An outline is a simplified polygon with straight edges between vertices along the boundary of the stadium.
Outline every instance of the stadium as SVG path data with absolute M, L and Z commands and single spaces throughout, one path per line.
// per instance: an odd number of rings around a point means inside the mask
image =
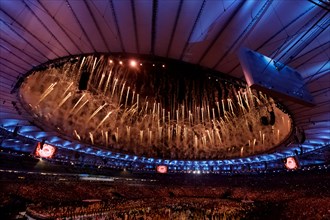
M 245 0 L 181 0 L 165 1 L 161 0 L 129 1 L 110 0 L 86 1 L 63 0 L 45 1 L 23 0 L 12 1 L 2 0 L 0 4 L 1 33 L 0 56 L 0 141 L 1 202 L 0 211 L 3 219 L 290 219 L 330 219 L 329 163 L 330 153 L 330 86 L 329 2 L 321 0 L 267 0 L 263 1 Z

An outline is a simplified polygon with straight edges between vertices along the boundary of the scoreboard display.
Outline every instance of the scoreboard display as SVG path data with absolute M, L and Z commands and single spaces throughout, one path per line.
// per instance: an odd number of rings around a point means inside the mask
M 168 167 L 164 165 L 158 165 L 156 168 L 157 173 L 167 173 L 168 169 Z
M 299 165 L 299 164 L 296 158 L 294 157 L 289 157 L 285 159 L 285 164 L 284 164 L 287 169 L 289 170 L 293 170 L 298 169 Z
M 47 158 L 48 159 L 53 157 L 55 153 L 56 149 L 56 147 L 42 142 L 38 142 L 37 146 L 35 150 L 35 156 L 43 158 Z

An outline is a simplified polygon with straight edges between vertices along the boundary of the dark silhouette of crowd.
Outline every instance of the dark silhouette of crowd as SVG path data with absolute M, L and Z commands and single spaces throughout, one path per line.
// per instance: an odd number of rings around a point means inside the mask
M 81 180 L 73 175 L 63 175 L 59 176 L 23 173 L 2 173 L 0 185 L 1 213 L 6 218 L 19 211 L 26 210 L 27 214 L 39 219 L 73 218 L 78 219 L 290 219 L 329 219 L 330 215 L 330 176 L 326 169 L 318 172 L 304 173 L 293 173 L 269 174 L 254 176 L 234 176 L 230 177 L 217 175 L 206 177 L 202 175 L 187 175 L 183 177 L 164 175 L 154 176 L 154 181 L 150 181 L 140 178 L 131 179 L 133 175 L 126 174 L 127 178 L 120 178 L 113 181 L 91 181 Z

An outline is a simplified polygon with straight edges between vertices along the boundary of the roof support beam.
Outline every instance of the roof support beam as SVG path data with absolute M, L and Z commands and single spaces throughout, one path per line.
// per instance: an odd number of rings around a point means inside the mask
M 21 71 L 26 71 L 27 69 L 16 63 L 11 60 L 8 59 L 4 57 L 1 58 L 3 62 L 4 61 L 5 61 L 13 65 L 14 66 L 19 68 L 23 70 Z M 9 68 L 10 68 L 10 67 L 6 65 L 2 62 L 1 63 L 1 65 L 3 65 Z M 15 70 L 16 71 L 19 73 L 23 73 L 22 72 Z M 12 68 L 10 69 L 14 70 L 14 68 Z
M 28 53 L 26 51 L 19 48 L 14 44 L 13 44 L 5 39 L 4 39 L 0 37 L 0 41 L 1 40 L 8 44 L 9 46 L 14 48 L 28 57 L 33 60 L 37 63 L 39 63 L 39 61 L 33 57 Z
M 133 18 L 134 31 L 135 35 L 135 39 L 136 49 L 138 54 L 140 53 L 139 42 L 139 40 L 137 28 L 137 24 L 136 15 L 135 4 L 134 0 L 131 0 L 131 6 Z
M 207 48 L 203 53 L 200 58 L 197 62 L 199 65 L 202 62 L 206 55 L 213 47 L 217 41 L 224 32 L 228 26 L 235 17 L 242 7 L 246 1 L 241 1 L 234 11 L 229 17 L 226 21 L 224 25 L 218 32 L 212 41 Z
M 118 20 L 115 9 L 114 4 L 112 0 L 110 0 L 110 4 L 113 16 L 115 23 L 116 28 L 119 38 L 121 49 L 125 54 L 125 49 L 122 38 L 121 32 L 119 26 Z
M 66 0 L 66 2 L 69 8 L 74 16 L 74 17 L 76 21 L 79 25 L 80 28 L 85 36 L 91 47 L 94 51 L 95 52 L 97 52 L 91 40 L 83 27 L 83 26 L 77 16 L 75 12 L 70 4 L 68 0 Z
M 257 51 L 259 51 L 261 49 L 265 46 L 277 36 L 287 29 L 289 27 L 295 23 L 297 21 L 303 17 L 303 16 L 308 14 L 311 10 L 315 8 L 315 6 L 312 6 L 298 16 L 286 25 L 281 29 L 275 33 L 266 40 L 258 47 L 254 50 Z M 234 71 L 239 67 L 240 67 L 240 63 L 238 61 L 238 64 L 232 68 L 232 69 L 228 71 L 228 73 L 232 73 Z M 244 76 L 243 77 L 244 79 Z
M 271 4 L 273 0 L 269 0 L 265 2 L 265 3 L 257 13 L 257 14 L 251 21 L 243 31 L 232 44 L 226 51 L 223 55 L 212 68 L 214 69 L 215 68 L 224 60 L 231 51 L 235 49 L 235 47 L 239 46 L 239 43 L 243 41 L 254 28 L 255 26 L 259 21 L 265 13 Z
M 38 0 L 38 2 L 44 11 L 47 12 L 48 16 L 52 18 L 53 20 L 57 25 L 70 40 L 71 42 L 76 48 L 80 53 L 83 53 L 79 46 L 76 43 L 71 37 L 68 33 L 63 27 L 57 20 L 54 16 L 52 16 L 49 10 L 44 6 L 42 1 Z
M 197 24 L 202 14 L 203 10 L 205 6 L 206 1 L 204 0 L 203 0 L 202 4 L 200 8 L 197 16 L 194 23 L 189 35 L 189 36 L 184 46 L 180 56 L 180 60 L 182 60 L 185 52 L 188 46 L 191 39 L 191 37 L 195 30 Z
M 30 12 L 31 13 L 33 14 L 40 23 L 57 42 L 65 51 L 67 54 L 71 55 L 71 53 L 69 51 L 62 43 L 53 33 L 48 27 L 37 15 L 30 7 L 29 5 L 24 2 L 25 6 Z
M 41 55 L 48 60 L 49 59 L 48 57 L 44 55 L 44 53 L 40 51 L 37 47 L 32 44 L 23 37 L 12 27 L 2 20 L 1 20 L 3 23 L 5 25 L 14 33 L 25 42 L 34 49 Z
M 34 38 L 38 41 L 52 53 L 56 56 L 58 57 L 60 55 L 58 54 L 51 49 L 47 44 L 40 40 L 41 39 L 29 30 L 24 27 L 25 26 L 21 24 L 9 14 L 5 11 L 1 10 L 4 14 L 12 20 L 15 21 L 16 24 L 20 26 L 19 27 Z
M 152 18 L 151 41 L 151 52 L 150 52 L 153 56 L 155 52 L 155 50 L 154 52 L 156 39 L 157 31 L 157 21 L 158 5 L 158 0 L 153 0 Z
M 13 55 L 13 56 L 20 60 L 24 63 L 25 63 L 30 66 L 32 64 L 30 63 L 21 57 L 19 56 L 15 53 L 14 53 L 6 47 L 5 47 L 2 45 L 0 45 L 0 47 L 7 51 L 9 51 L 7 52 Z
M 94 14 L 92 12 L 90 7 L 88 3 L 89 1 L 84 0 L 84 2 L 92 19 L 102 39 L 102 40 L 108 51 L 109 52 L 110 52 L 110 48 L 106 39 L 105 38 L 105 37 L 98 23 L 95 18 Z
M 179 6 L 177 12 L 176 11 L 176 16 L 173 28 L 172 27 L 171 35 L 168 47 L 167 46 L 166 57 L 168 57 L 170 49 L 172 46 L 173 41 L 175 32 L 176 32 L 178 21 L 181 13 L 183 2 L 183 0 L 180 0 Z

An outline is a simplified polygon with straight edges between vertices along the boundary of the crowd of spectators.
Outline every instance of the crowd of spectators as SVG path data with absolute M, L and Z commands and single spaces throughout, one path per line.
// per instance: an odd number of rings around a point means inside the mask
M 29 214 L 40 218 L 48 218 L 50 219 L 68 217 L 72 217 L 76 219 L 85 219 L 89 217 L 94 217 L 100 219 L 181 219 L 222 219 L 227 218 L 232 219 L 246 217 L 253 208 L 253 204 L 246 204 L 229 200 L 218 199 L 192 198 L 188 200 L 185 198 L 165 198 L 161 200 L 150 198 L 142 198 L 138 200 L 125 200 L 123 199 L 115 201 L 107 202 L 104 201 L 87 204 L 83 202 L 68 206 L 50 206 L 46 207 L 39 205 L 35 206 L 31 206 L 27 209 Z
M 198 181 L 196 176 L 189 181 L 184 183 L 159 179 L 155 182 L 132 181 L 110 182 L 80 180 L 71 176 L 63 177 L 52 176 L 48 177 L 39 174 L 29 175 L 13 175 L 9 178 L 1 178 L 0 185 L 1 214 L 8 216 L 8 212 L 14 212 L 18 203 L 23 203 L 22 207 L 31 215 L 50 219 L 66 217 L 80 219 L 96 218 L 101 219 L 224 219 L 286 219 L 290 218 L 299 219 L 330 219 L 330 213 L 330 176 L 328 172 L 304 175 L 300 174 L 290 175 L 255 176 L 251 177 L 243 176 L 215 178 L 211 178 L 202 184 Z

